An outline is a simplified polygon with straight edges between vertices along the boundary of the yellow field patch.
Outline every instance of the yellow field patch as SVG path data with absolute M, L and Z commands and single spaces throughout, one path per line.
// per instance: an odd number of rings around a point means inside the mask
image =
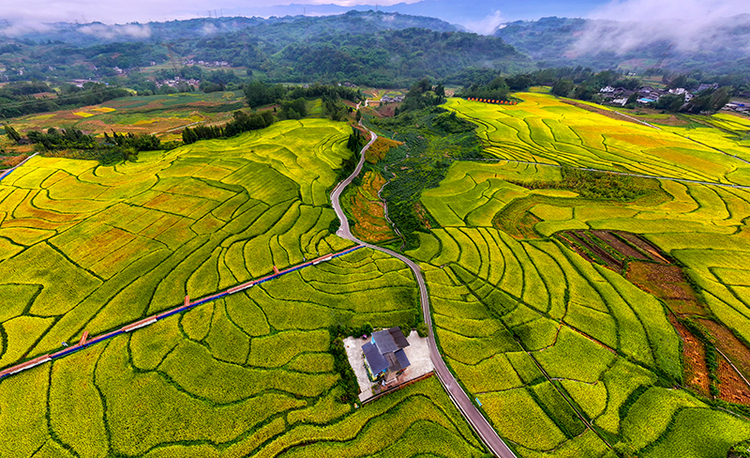
M 108 113 L 116 111 L 116 109 L 115 108 L 107 107 L 99 107 L 91 109 L 91 111 L 94 111 L 102 113 Z
M 538 189 L 530 191 L 532 194 L 536 194 L 550 197 L 554 197 L 569 198 L 578 197 L 578 193 L 572 191 L 552 189 Z
M 83 112 L 73 112 L 74 115 L 86 118 L 90 117 L 95 116 L 95 114 Z

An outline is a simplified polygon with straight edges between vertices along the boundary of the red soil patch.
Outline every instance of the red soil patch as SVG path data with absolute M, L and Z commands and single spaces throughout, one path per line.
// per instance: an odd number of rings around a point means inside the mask
M 686 385 L 697 392 L 705 396 L 709 396 L 709 390 L 710 382 L 705 357 L 705 348 L 702 342 L 690 333 L 686 327 L 679 323 L 672 314 L 668 314 L 669 320 L 679 334 L 682 341 L 683 358 L 684 366 L 684 380 Z
M 643 290 L 657 297 L 665 302 L 677 316 L 691 315 L 706 316 L 706 310 L 688 282 L 680 266 L 657 264 L 650 262 L 634 261 L 628 264 L 628 270 L 625 275 L 628 280 Z
M 654 245 L 635 234 L 623 232 L 617 232 L 617 234 L 632 244 L 644 251 L 652 260 L 666 264 L 670 264 L 670 261 L 662 254 L 660 249 Z
M 621 272 L 624 265 L 622 261 L 616 258 L 606 250 L 601 247 L 597 244 L 583 231 L 573 231 L 571 236 L 601 259 L 610 268 L 618 272 Z
M 41 93 L 33 94 L 34 99 L 40 99 L 44 98 L 55 99 L 58 97 L 56 93 L 48 92 L 45 92 Z
M 431 225 L 430 220 L 427 216 L 427 212 L 425 208 L 418 201 L 414 206 L 415 213 L 422 223 L 427 229 L 432 229 Z
M 354 193 L 350 196 L 350 208 L 352 215 L 355 219 L 357 223 L 351 228 L 355 235 L 364 240 L 371 242 L 379 242 L 392 239 L 396 236 L 387 220 L 385 218 L 385 210 L 382 202 L 377 197 L 377 193 L 386 181 L 382 176 L 373 172 L 367 172 L 363 178 L 362 186 L 354 189 Z
M 750 380 L 750 349 L 739 340 L 726 326 L 707 319 L 697 320 L 707 328 L 715 339 L 715 344 L 720 351 L 724 353 L 744 376 Z
M 719 398 L 725 401 L 738 404 L 750 405 L 750 388 L 731 366 L 723 357 L 719 356 L 719 361 L 717 373 L 720 380 L 719 389 L 720 393 Z
M 401 103 L 392 103 L 394 104 L 389 104 L 384 106 L 380 106 L 376 111 L 383 117 L 393 117 L 395 114 L 395 109 L 401 105 Z
M 358 125 L 353 125 L 352 127 L 360 131 L 360 132 L 367 142 L 371 139 L 371 135 L 368 130 Z
M 648 259 L 643 254 L 618 238 L 614 233 L 607 231 L 596 230 L 598 231 L 592 231 L 593 234 L 614 249 L 625 256 L 643 260 Z

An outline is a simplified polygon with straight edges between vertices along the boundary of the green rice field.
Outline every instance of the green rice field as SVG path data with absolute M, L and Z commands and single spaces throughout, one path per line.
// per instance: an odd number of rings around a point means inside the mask
M 98 134 L 116 132 L 146 133 L 159 135 L 163 140 L 172 140 L 180 138 L 182 127 L 200 123 L 223 123 L 230 119 L 233 111 L 243 108 L 244 104 L 242 91 L 205 93 L 184 93 L 150 96 L 135 96 L 108 101 L 102 104 L 41 114 L 34 114 L 8 120 L 10 124 L 23 133 L 29 130 L 46 131 L 50 126 L 58 129 L 74 127 L 88 133 Z
M 421 204 L 440 227 L 419 235 L 420 247 L 406 253 L 421 262 L 429 286 L 436 334 L 444 357 L 464 387 L 481 403 L 484 413 L 520 457 L 635 456 L 725 457 L 731 446 L 750 437 L 750 420 L 716 409 L 713 401 L 685 388 L 681 338 L 669 320 L 670 311 L 663 302 L 608 268 L 590 263 L 552 235 L 567 230 L 613 230 L 640 234 L 682 265 L 714 318 L 750 343 L 750 238 L 746 223 L 750 215 L 750 189 L 659 179 L 637 181 L 648 191 L 636 199 L 620 200 L 584 197 L 574 190 L 533 188 L 532 183 L 561 181 L 561 165 L 728 184 L 748 185 L 748 146 L 727 132 L 706 126 L 692 129 L 664 126 L 659 130 L 624 119 L 620 121 L 567 104 L 545 94 L 517 94 L 525 101 L 515 106 L 499 106 L 451 98 L 445 107 L 476 123 L 487 155 L 499 158 L 496 162 L 454 162 L 439 187 L 424 191 Z M 726 123 L 741 131 L 748 121 L 728 115 L 715 115 L 710 123 Z
M 519 105 L 492 105 L 450 98 L 444 107 L 475 123 L 489 161 L 454 161 L 438 187 L 424 190 L 419 203 L 434 225 L 406 255 L 420 262 L 429 290 L 436 341 L 452 372 L 519 458 L 644 457 L 725 458 L 730 447 L 750 438 L 750 387 L 738 382 L 732 398 L 720 379 L 718 399 L 696 390 L 687 381 L 686 345 L 674 318 L 713 320 L 742 342 L 750 342 L 750 172 L 746 119 L 726 114 L 696 118 L 688 126 L 648 124 L 612 113 L 602 115 L 541 93 L 523 93 Z M 330 327 L 412 326 L 420 315 L 418 285 L 406 264 L 367 247 L 333 260 L 294 272 L 0 381 L 0 457 L 239 457 L 486 456 L 486 450 L 433 376 L 363 406 L 345 403 L 345 390 L 331 350 Z M 166 152 L 140 153 L 138 161 L 103 167 L 98 162 L 36 156 L 0 183 L 0 369 L 75 344 L 85 331 L 95 336 L 181 304 L 186 295 L 196 299 L 354 245 L 330 233 L 336 219 L 328 198 L 343 160 L 348 158 L 349 125 L 321 119 L 282 122 L 226 140 L 202 141 Z M 694 309 L 678 310 L 679 290 L 666 303 L 616 270 L 587 260 L 580 244 L 564 243 L 565 234 L 587 234 L 589 230 L 639 235 L 682 269 L 700 302 Z M 129 98 L 126 106 L 89 107 L 80 121 L 148 125 L 133 109 L 181 110 L 197 101 L 180 96 L 173 101 Z M 650 176 L 609 182 L 638 190 L 631 197 L 609 198 L 584 186 L 563 186 L 569 166 Z M 357 204 L 363 217 L 381 218 L 367 211 L 372 191 Z M 181 114 L 163 125 L 184 123 Z
M 489 155 L 504 159 L 574 166 L 722 183 L 750 185 L 750 155 L 747 141 L 711 126 L 700 127 L 648 126 L 624 117 L 608 117 L 573 106 L 547 94 L 524 93 L 515 95 L 524 101 L 517 105 L 503 107 L 453 98 L 444 106 L 478 125 L 477 133 L 482 140 Z M 710 119 L 713 124 L 747 130 L 746 121 L 735 116 L 720 114 Z
M 410 456 L 434 454 L 442 456 L 484 456 L 484 448 L 433 377 L 359 408 L 342 401 L 344 390 L 330 350 L 329 327 L 336 325 L 387 327 L 413 323 L 420 312 L 416 282 L 406 265 L 379 252 L 363 249 L 212 302 L 0 381 L 0 455 L 11 457 L 79 457 Z M 182 303 L 185 294 L 196 299 L 289 266 L 352 246 L 328 231 L 335 215 L 327 200 L 341 162 L 352 153 L 345 148 L 350 129 L 347 124 L 318 119 L 284 122 L 227 140 L 205 141 L 166 152 L 140 154 L 139 160 L 105 168 L 92 161 L 36 157 L 0 182 L 0 364 L 3 368 L 78 341 L 85 330 L 94 336 Z

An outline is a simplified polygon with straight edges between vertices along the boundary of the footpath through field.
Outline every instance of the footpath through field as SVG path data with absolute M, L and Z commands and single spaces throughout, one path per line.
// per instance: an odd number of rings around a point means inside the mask
M 78 343 L 55 353 L 42 355 L 31 360 L 12 366 L 0 371 L 0 380 L 6 377 L 71 354 L 92 345 L 128 332 L 134 331 L 176 314 L 184 312 L 197 306 L 215 300 L 243 291 L 255 286 L 307 267 L 317 265 L 348 254 L 362 248 L 362 246 L 356 246 L 340 252 L 326 255 L 280 271 L 275 268 L 273 274 L 244 283 L 212 295 L 205 297 L 193 302 L 186 295 L 184 305 L 149 316 L 105 334 L 89 338 L 86 331 Z
M 517 458 L 497 433 L 484 416 L 473 403 L 448 368 L 439 352 L 435 342 L 430 311 L 430 305 L 428 293 L 424 278 L 418 265 L 403 255 L 382 247 L 366 243 L 353 236 L 350 230 L 349 222 L 340 205 L 340 197 L 345 188 L 358 176 L 363 167 L 367 149 L 377 140 L 378 136 L 367 128 L 372 137 L 366 146 L 361 150 L 360 159 L 353 173 L 347 178 L 338 184 L 331 195 L 331 201 L 336 214 L 340 221 L 340 227 L 336 235 L 356 243 L 361 247 L 367 247 L 390 255 L 404 262 L 413 272 L 419 287 L 421 304 L 424 320 L 428 327 L 428 336 L 432 362 L 435 368 L 435 372 L 447 392 L 462 414 L 473 427 L 481 439 L 495 456 L 503 458 Z

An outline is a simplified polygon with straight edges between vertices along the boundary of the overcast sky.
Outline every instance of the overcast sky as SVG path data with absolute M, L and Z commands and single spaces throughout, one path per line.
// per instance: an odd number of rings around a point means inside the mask
M 425 3 L 425 8 L 418 14 L 427 15 L 438 15 L 439 10 L 460 12 L 462 17 L 472 19 L 478 27 L 487 28 L 486 23 L 499 22 L 504 18 L 515 19 L 534 19 L 550 11 L 549 15 L 560 15 L 571 11 L 580 16 L 581 6 L 586 12 L 597 5 L 605 4 L 607 0 L 575 0 L 567 3 L 556 0 L 541 0 L 525 3 L 514 0 L 478 0 L 466 1 L 442 0 L 421 2 L 416 0 L 242 0 L 71 0 L 0 0 L 0 18 L 18 22 L 48 22 L 65 21 L 118 23 L 158 21 L 204 17 L 217 13 L 225 16 L 242 15 L 246 16 L 274 14 L 271 5 L 299 4 L 299 7 L 284 10 L 284 14 L 316 14 L 316 10 L 324 10 L 321 5 L 334 4 L 346 7 L 377 4 L 381 7 L 402 3 Z M 450 17 L 443 19 L 453 23 Z M 529 12 L 524 16 L 523 11 Z
M 460 23 L 478 32 L 489 33 L 500 22 L 518 19 L 536 19 L 543 16 L 578 16 L 629 21 L 640 23 L 660 23 L 658 27 L 645 28 L 639 32 L 679 35 L 688 35 L 701 30 L 705 24 L 713 23 L 721 18 L 741 13 L 750 13 L 750 0 L 578 0 L 562 2 L 558 0 L 536 0 L 532 2 L 520 2 L 516 0 L 474 0 L 467 2 L 444 0 L 428 0 L 420 2 L 409 0 L 295 0 L 297 6 L 280 10 L 282 14 L 315 14 L 317 9 L 326 10 L 320 5 L 333 3 L 346 7 L 377 4 L 383 7 L 399 3 L 418 4 L 407 7 L 409 14 L 434 15 L 453 23 Z M 276 0 L 169 0 L 0 0 L 0 17 L 17 25 L 60 21 L 84 23 L 98 21 L 111 24 L 118 23 L 160 21 L 201 17 L 217 14 L 227 16 L 242 15 L 249 16 L 274 14 L 269 5 L 289 5 L 292 1 Z

